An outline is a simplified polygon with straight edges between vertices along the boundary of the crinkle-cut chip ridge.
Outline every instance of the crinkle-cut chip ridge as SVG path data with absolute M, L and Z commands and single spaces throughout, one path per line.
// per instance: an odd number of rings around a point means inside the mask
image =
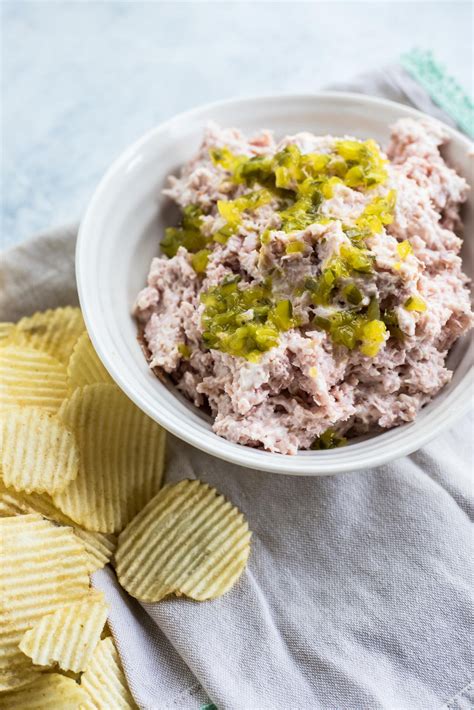
M 136 710 L 137 707 L 129 690 L 117 650 L 111 636 L 99 641 L 88 667 L 81 678 L 81 687 L 85 689 L 92 700 L 91 708 L 122 710 Z
M 32 627 L 39 618 L 87 595 L 89 588 L 88 559 L 83 545 L 70 528 L 58 526 L 36 514 L 0 518 L 0 690 L 7 690 L 20 686 L 33 679 L 34 669 L 30 659 L 21 652 L 18 646 L 25 631 Z
M 17 508 L 16 504 L 9 501 L 10 500 L 4 499 L 0 494 L 0 517 L 10 517 L 18 514 L 22 512 Z
M 46 673 L 40 675 L 32 684 L 13 692 L 0 696 L 0 710 L 81 710 L 86 707 L 91 707 L 89 697 L 85 690 L 72 679 L 57 673 Z
M 65 426 L 62 421 L 40 408 L 30 407 L 14 407 L 0 415 L 0 457 L 1 471 L 4 483 L 18 491 L 52 493 L 61 491 L 78 475 L 79 456 L 74 436 Z
M 88 596 L 79 601 L 63 607 L 48 615 L 41 617 L 32 628 L 25 633 L 19 645 L 21 651 L 32 659 L 34 664 L 44 666 L 51 666 L 57 663 L 61 669 L 72 671 L 77 673 L 85 670 L 101 637 L 101 633 L 107 618 L 108 607 L 101 592 L 92 589 Z
M 66 365 L 78 339 L 85 329 L 83 318 L 80 309 L 76 307 L 68 306 L 37 312 L 31 316 L 23 317 L 14 327 L 8 336 L 9 343 L 32 348 L 47 353 Z
M 63 492 L 53 496 L 55 505 L 78 524 L 89 530 L 111 533 L 120 531 L 155 494 L 161 486 L 165 445 L 165 434 L 163 429 L 133 404 L 116 385 L 101 383 L 77 389 L 69 400 L 65 401 L 58 415 L 69 429 L 75 432 L 80 452 L 79 475 Z
M 67 381 L 67 374 L 65 365 L 50 355 L 34 349 L 15 345 L 9 345 L 0 348 L 0 411 L 12 406 L 24 406 L 41 407 L 51 412 L 56 412 L 67 395 L 68 390 Z
M 37 513 L 50 520 L 66 526 L 72 527 L 75 535 L 83 542 L 88 558 L 88 571 L 91 573 L 105 566 L 110 560 L 116 548 L 117 540 L 115 535 L 83 530 L 73 521 L 54 506 L 52 499 L 47 494 L 33 494 L 19 493 L 12 489 L 5 487 L 0 477 L 0 517 L 29 513 Z
M 244 570 L 249 555 L 251 534 L 243 514 L 212 487 L 198 480 L 183 480 L 178 483 L 165 486 L 132 521 L 120 535 L 115 557 L 117 575 L 121 584 L 131 595 L 144 602 L 155 602 L 172 593 L 201 601 L 218 597 L 230 589 Z
M 97 355 L 87 332 L 84 332 L 77 341 L 68 364 L 68 370 L 69 386 L 71 390 L 88 385 L 101 382 L 112 383 L 113 381 Z

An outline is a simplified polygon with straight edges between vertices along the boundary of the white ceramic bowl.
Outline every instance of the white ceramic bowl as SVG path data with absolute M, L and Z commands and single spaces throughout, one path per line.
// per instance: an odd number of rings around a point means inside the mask
M 77 277 L 80 300 L 88 330 L 99 356 L 115 381 L 141 409 L 175 435 L 195 446 L 220 458 L 251 468 L 295 475 L 324 475 L 375 466 L 412 452 L 452 424 L 469 406 L 472 371 L 468 350 L 468 338 L 458 342 L 449 357 L 449 365 L 455 371 L 452 381 L 418 416 L 414 422 L 334 450 L 302 452 L 295 456 L 284 456 L 232 443 L 212 433 L 210 419 L 190 403 L 171 386 L 164 385 L 150 372 L 136 338 L 136 325 L 130 314 L 134 299 L 145 283 L 150 260 L 159 253 L 159 240 L 169 219 L 166 200 L 160 195 L 167 176 L 177 171 L 197 150 L 206 121 L 213 120 L 223 126 L 235 126 L 250 134 L 263 127 L 275 130 L 276 137 L 306 129 L 317 134 L 352 134 L 360 138 L 373 137 L 383 145 L 387 143 L 390 123 L 403 116 L 422 117 L 419 112 L 392 102 L 354 94 L 330 92 L 303 96 L 280 96 L 226 101 L 204 106 L 177 116 L 149 132 L 122 154 L 109 170 L 98 187 L 82 222 L 77 247 Z M 468 179 L 471 170 L 467 154 L 473 145 L 460 134 L 450 129 L 452 139 L 446 152 L 448 159 Z M 473 276 L 473 242 L 468 238 L 464 250 L 465 270 Z M 464 213 L 467 237 L 473 234 L 473 193 Z

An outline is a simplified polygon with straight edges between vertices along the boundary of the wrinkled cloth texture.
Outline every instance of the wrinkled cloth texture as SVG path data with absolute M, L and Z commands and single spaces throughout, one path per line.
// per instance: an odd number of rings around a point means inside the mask
M 94 574 L 94 585 L 104 590 L 110 605 L 110 623 L 134 697 L 142 710 L 173 708 L 195 710 L 212 701 L 220 710 L 467 710 L 474 707 L 474 686 L 470 681 L 472 610 L 472 536 L 473 415 L 415 454 L 376 469 L 330 477 L 302 478 L 248 470 L 214 459 L 169 435 L 166 474 L 167 481 L 197 477 L 217 487 L 246 513 L 253 536 L 249 566 L 233 589 L 218 600 L 201 603 L 174 597 L 157 604 L 139 604 L 120 589 L 111 567 Z M 72 227 L 49 232 L 2 255 L 0 262 L 0 320 L 14 319 L 39 309 L 77 302 L 73 270 L 76 229 Z M 337 88 L 386 96 L 446 119 L 425 94 L 402 70 L 395 66 L 383 73 L 373 73 Z

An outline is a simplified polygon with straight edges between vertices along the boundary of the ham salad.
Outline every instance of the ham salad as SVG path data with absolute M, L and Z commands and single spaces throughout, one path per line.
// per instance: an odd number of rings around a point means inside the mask
M 451 345 L 473 325 L 467 282 L 462 270 L 459 209 L 469 190 L 465 180 L 446 164 L 439 149 L 447 141 L 442 127 L 435 122 L 402 118 L 392 127 L 391 138 L 385 154 L 375 141 L 300 133 L 276 141 L 268 130 L 248 139 L 238 130 L 208 126 L 198 154 L 184 166 L 179 177 L 171 176 L 165 194 L 181 208 L 180 226 L 168 227 L 161 241 L 161 255 L 152 260 L 147 285 L 137 296 L 135 311 L 141 339 L 151 368 L 161 376 L 167 375 L 185 396 L 212 415 L 214 432 L 230 441 L 283 454 L 294 454 L 300 449 L 327 449 L 344 444 L 348 438 L 378 432 L 413 420 L 419 411 L 452 377 L 445 363 Z

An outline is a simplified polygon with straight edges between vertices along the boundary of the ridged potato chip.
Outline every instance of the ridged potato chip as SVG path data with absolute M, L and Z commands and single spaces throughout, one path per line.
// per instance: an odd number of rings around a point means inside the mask
M 0 710 L 80 710 L 84 707 L 91 707 L 89 697 L 86 691 L 72 679 L 56 673 L 41 674 L 34 683 L 16 691 L 0 697 Z
M 14 503 L 13 504 L 9 501 L 3 499 L 0 495 L 0 517 L 8 517 L 16 515 L 20 512 L 19 511 Z
M 57 526 L 37 514 L 0 518 L 0 691 L 18 687 L 32 681 L 38 669 L 33 667 L 31 660 L 22 653 L 18 647 L 23 635 L 39 618 L 87 595 L 89 588 L 89 579 L 87 565 L 87 556 L 83 545 L 70 528 Z
M 111 637 L 107 637 L 99 642 L 88 666 L 81 678 L 81 686 L 88 694 L 92 700 L 92 704 L 88 707 L 101 710 L 136 710 L 137 707 L 130 692 L 115 645 Z
M 14 328 L 14 323 L 8 322 L 0 322 L 0 345 L 2 345 L 4 341 L 8 339 L 8 338 L 11 334 Z
M 61 669 L 77 673 L 85 670 L 100 639 L 103 628 L 107 618 L 108 607 L 101 592 L 91 590 L 88 596 L 81 600 L 63 607 L 48 615 L 41 617 L 24 635 L 19 645 L 20 650 L 32 659 L 34 664 L 44 666 L 50 666 L 57 663 Z
M 16 407 L 10 409 L 0 417 L 0 466 L 4 483 L 18 491 L 52 493 L 61 491 L 78 475 L 79 456 L 74 436 L 65 426 L 62 421 L 40 408 L 28 407 Z
M 68 391 L 66 367 L 56 359 L 47 354 L 31 348 L 27 348 L 13 345 L 0 348 L 0 410 L 13 406 L 34 406 L 41 407 L 51 412 L 57 411 L 62 402 L 66 398 Z
M 103 532 L 119 532 L 153 496 L 161 486 L 165 442 L 165 435 L 161 427 L 142 412 L 115 385 L 101 383 L 77 389 L 69 400 L 65 401 L 58 415 L 69 429 L 75 433 L 79 446 L 80 456 L 79 473 L 75 480 L 62 492 L 53 496 L 55 505 L 78 524 L 87 529 Z
M 117 539 L 114 535 L 82 530 L 74 522 L 55 507 L 50 497 L 45 494 L 33 494 L 19 493 L 5 487 L 0 478 L 0 517 L 29 513 L 38 513 L 50 520 L 71 527 L 76 535 L 83 542 L 88 558 L 88 571 L 91 573 L 105 566 L 110 560 L 116 548 Z
M 24 317 L 16 324 L 8 336 L 8 342 L 19 346 L 30 347 L 50 355 L 64 364 L 68 364 L 69 358 L 78 339 L 85 329 L 83 318 L 79 308 L 68 306 L 35 313 L 31 316 Z
M 251 534 L 243 514 L 212 487 L 198 480 L 183 480 L 178 483 L 165 486 L 132 521 L 120 534 L 115 558 L 117 575 L 121 585 L 134 597 L 145 602 L 157 602 L 169 594 L 184 595 L 200 601 L 218 597 L 230 589 L 244 570 L 249 555 Z
M 30 659 L 19 650 L 18 645 L 21 635 L 16 630 L 4 625 L 0 629 L 0 699 L 2 692 L 12 690 L 32 683 L 37 677 L 41 669 L 34 667 Z M 0 621 L 2 615 L 0 611 Z
M 101 382 L 109 383 L 113 382 L 110 376 L 97 355 L 87 332 L 83 332 L 76 344 L 68 364 L 68 376 L 70 389 L 73 390 L 78 387 Z

